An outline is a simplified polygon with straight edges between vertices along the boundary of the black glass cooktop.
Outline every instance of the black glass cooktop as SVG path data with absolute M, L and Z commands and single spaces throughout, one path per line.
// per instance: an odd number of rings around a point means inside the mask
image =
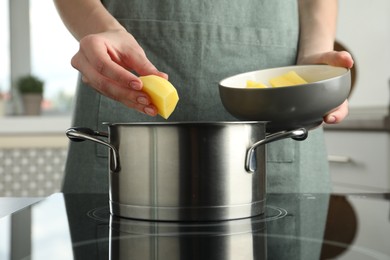
M 213 222 L 156 222 L 126 219 L 110 216 L 108 204 L 108 194 L 54 194 L 46 199 L 0 219 L 0 259 L 54 259 L 59 260 L 66 259 L 132 259 L 136 260 L 153 259 L 174 260 L 178 259 L 191 260 L 195 259 L 204 260 L 208 259 L 219 260 L 302 259 L 390 259 L 390 207 L 389 194 L 336 195 L 322 194 L 268 194 L 265 215 L 244 219 Z

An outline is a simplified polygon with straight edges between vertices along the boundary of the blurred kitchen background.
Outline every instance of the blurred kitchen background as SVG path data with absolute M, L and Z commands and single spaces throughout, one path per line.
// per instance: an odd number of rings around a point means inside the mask
M 79 47 L 77 43 L 63 25 L 57 13 L 52 1 L 30 0 L 0 0 L 0 126 L 0 196 L 44 196 L 59 190 L 61 183 L 68 142 L 64 132 L 70 125 L 73 98 L 78 74 L 70 65 L 70 59 Z M 22 94 L 17 91 L 20 79 L 31 74 L 44 84 L 43 98 L 40 104 L 40 111 L 32 111 L 33 108 L 25 109 Z
M 71 125 L 72 102 L 78 74 L 70 65 L 70 60 L 79 46 L 63 25 L 55 9 L 53 1 L 31 0 L 0 0 L 0 193 L 0 197 L 45 196 L 60 190 L 61 183 L 68 142 L 63 132 Z M 325 128 L 333 184 L 336 192 L 390 192 L 389 150 L 390 146 L 388 121 L 390 70 L 388 63 L 390 59 L 390 0 L 339 0 L 340 10 L 337 36 L 338 48 L 346 49 L 353 54 L 356 64 L 354 71 L 354 86 L 350 99 L 350 117 L 340 125 Z M 27 75 L 36 76 L 35 83 L 44 82 L 43 98 L 39 103 L 39 110 L 25 109 L 23 93 L 18 91 L 20 79 Z

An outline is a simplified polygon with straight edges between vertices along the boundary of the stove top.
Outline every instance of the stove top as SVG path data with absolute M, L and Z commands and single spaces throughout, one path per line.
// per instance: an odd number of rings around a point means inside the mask
M 119 259 L 162 259 L 167 260 L 182 259 L 189 260 L 196 259 L 231 260 L 292 259 L 390 259 L 390 194 L 333 195 L 327 194 L 268 194 L 265 214 L 251 218 L 213 222 L 157 222 L 119 218 L 109 214 L 108 194 L 65 194 L 57 193 L 46 199 L 0 219 L 0 259 L 110 259 L 114 260 Z

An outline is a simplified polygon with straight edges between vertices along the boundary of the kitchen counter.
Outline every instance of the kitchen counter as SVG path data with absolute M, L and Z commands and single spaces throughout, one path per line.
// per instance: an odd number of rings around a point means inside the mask
M 65 194 L 57 193 L 41 201 L 0 219 L 0 259 L 125 259 L 182 259 L 217 260 L 310 259 L 390 259 L 390 249 L 388 245 L 390 238 L 390 194 L 359 194 L 349 195 L 327 194 L 268 194 L 265 214 L 250 218 L 212 222 L 157 222 L 126 219 L 109 215 L 108 194 Z
M 0 129 L 0 136 L 19 135 L 48 135 L 59 134 L 64 135 L 65 130 L 70 127 L 71 123 L 71 116 L 7 116 L 5 117 L 0 117 L 0 125 L 2 126 Z
M 324 129 L 329 130 L 364 131 L 375 131 L 390 132 L 390 125 L 389 108 L 385 107 L 374 107 L 370 108 L 350 108 L 348 116 L 341 123 L 333 125 L 324 124 Z
M 43 199 L 44 198 L 32 198 L 12 197 L 0 197 L 0 218 L 8 215 L 19 210 L 31 205 Z

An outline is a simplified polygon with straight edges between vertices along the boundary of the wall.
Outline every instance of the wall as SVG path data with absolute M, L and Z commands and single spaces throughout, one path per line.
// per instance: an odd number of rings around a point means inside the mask
M 339 0 L 339 16 L 337 38 L 343 44 L 354 54 L 354 58 L 357 64 L 358 76 L 354 91 L 350 100 L 350 107 L 387 107 L 389 103 L 389 90 L 390 68 L 389 64 L 390 58 L 390 0 L 375 0 L 371 1 L 363 0 Z
M 0 117 L 0 197 L 17 197 L 21 196 L 38 197 L 48 196 L 53 193 L 60 191 L 63 177 L 63 172 L 67 154 L 68 140 L 65 135 L 65 131 L 70 125 L 70 118 L 65 118 L 57 117 L 53 118 L 35 117 Z
M 0 147 L 0 197 L 20 197 L 18 196 L 40 197 L 47 196 L 53 193 L 60 191 L 63 176 L 64 164 L 66 157 L 67 151 L 66 147 L 27 147 L 10 147 L 8 148 Z

